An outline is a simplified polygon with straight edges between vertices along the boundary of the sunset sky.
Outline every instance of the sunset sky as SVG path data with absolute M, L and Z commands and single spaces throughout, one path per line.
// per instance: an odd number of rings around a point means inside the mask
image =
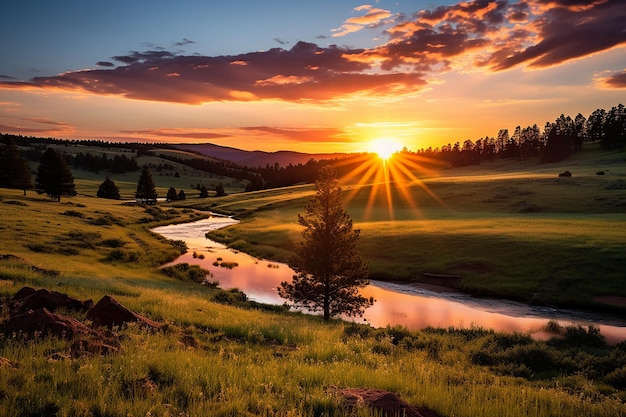
M 358 2 L 350 0 L 287 1 L 113 1 L 105 2 L 20 0 L 3 5 L 0 36 L 0 132 L 35 136 L 118 141 L 212 143 L 249 150 L 292 150 L 315 153 L 365 151 L 372 140 L 388 137 L 412 150 L 496 135 L 499 129 L 536 124 L 542 127 L 562 114 L 587 116 L 594 110 L 626 103 L 626 0 L 510 0 L 461 2 L 432 0 Z

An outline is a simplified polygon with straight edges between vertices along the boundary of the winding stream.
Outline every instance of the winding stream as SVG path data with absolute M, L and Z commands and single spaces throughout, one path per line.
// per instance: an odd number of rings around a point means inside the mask
M 612 343 L 626 340 L 626 322 L 588 313 L 531 306 L 506 300 L 474 298 L 460 293 L 440 293 L 409 285 L 373 281 L 361 293 L 366 296 L 373 296 L 376 300 L 374 306 L 366 310 L 364 321 L 375 327 L 401 325 L 414 330 L 429 327 L 446 327 L 466 328 L 474 326 L 509 332 L 531 332 L 535 338 L 544 339 L 550 336 L 542 331 L 550 320 L 557 321 L 562 325 L 578 324 L 586 326 L 592 324 L 598 327 L 607 340 Z M 257 259 L 247 254 L 230 249 L 205 237 L 206 232 L 233 225 L 239 221 L 226 217 L 216 216 L 189 223 L 157 227 L 153 231 L 169 239 L 186 241 L 189 251 L 170 264 L 185 263 L 198 265 L 212 273 L 211 280 L 218 281 L 221 289 L 239 288 L 253 301 L 270 304 L 283 304 L 284 300 L 278 296 L 276 289 L 282 281 L 290 280 L 295 272 L 285 264 Z M 219 258 L 226 263 L 238 263 L 233 269 L 212 265 Z

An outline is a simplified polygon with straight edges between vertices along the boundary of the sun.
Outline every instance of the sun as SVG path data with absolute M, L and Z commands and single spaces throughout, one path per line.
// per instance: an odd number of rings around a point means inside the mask
M 389 159 L 395 153 L 402 149 L 402 144 L 396 140 L 391 138 L 379 138 L 370 142 L 369 147 L 369 151 L 377 154 L 379 158 L 385 161 Z

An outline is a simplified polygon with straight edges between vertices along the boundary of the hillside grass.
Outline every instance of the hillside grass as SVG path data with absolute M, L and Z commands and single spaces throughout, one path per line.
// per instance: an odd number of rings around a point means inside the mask
M 156 225 L 199 219 L 205 214 L 187 207 L 128 205 L 118 201 L 79 196 L 56 203 L 30 192 L 24 198 L 21 191 L 0 189 L 0 319 L 8 318 L 8 299 L 24 285 L 55 290 L 83 300 L 110 294 L 126 306 L 164 324 L 162 331 L 150 332 L 131 325 L 114 330 L 122 339 L 122 352 L 101 356 L 71 356 L 70 342 L 44 336 L 28 342 L 17 335 L 0 335 L 0 416 L 82 416 L 312 416 L 379 415 L 365 408 L 346 409 L 338 393 L 344 388 L 372 388 L 392 391 L 412 405 L 427 407 L 442 416 L 626 416 L 626 343 L 609 347 L 595 329 L 550 327 L 557 337 L 549 342 L 536 341 L 524 334 L 500 334 L 481 329 L 428 329 L 412 332 L 400 327 L 379 329 L 336 321 L 324 322 L 318 317 L 286 312 L 280 308 L 242 302 L 238 294 L 199 284 L 183 273 L 166 275 L 158 267 L 177 256 L 182 248 L 148 231 Z M 378 242 L 386 246 L 418 230 L 432 237 L 441 236 L 444 247 L 460 235 L 458 225 L 480 234 L 483 241 L 493 234 L 505 259 L 508 245 L 517 236 L 533 237 L 521 213 L 495 213 L 500 222 L 490 226 L 485 217 L 468 210 L 460 220 L 451 214 L 441 214 L 435 206 L 422 212 L 433 218 L 432 225 L 403 213 L 403 229 L 384 218 L 357 222 L 362 227 L 364 244 L 368 232 L 381 231 L 372 243 L 390 235 L 392 240 Z M 243 241 L 251 247 L 298 238 L 300 232 L 293 219 L 311 196 L 311 186 L 205 200 L 201 203 L 237 211 L 259 242 Z M 598 213 L 597 224 L 584 223 L 569 234 L 584 237 L 598 232 L 600 242 L 619 240 L 619 218 L 612 228 L 605 226 L 614 213 Z M 539 214 L 544 229 L 554 242 L 570 241 L 561 235 L 562 214 Z M 81 313 L 60 312 L 83 320 Z M 463 187 L 450 186 L 449 191 L 459 193 Z M 510 217 L 520 217 L 520 223 L 511 222 Z M 492 263 L 490 252 L 482 253 Z M 495 234 L 496 225 L 505 230 Z M 96 191 L 81 183 L 93 195 Z M 470 240 L 464 246 L 478 245 Z
M 345 206 L 361 235 L 360 245 L 363 256 L 369 264 L 372 279 L 398 281 L 410 283 L 422 281 L 424 273 L 431 273 L 463 276 L 457 288 L 477 294 L 516 299 L 528 302 L 568 307 L 622 311 L 594 301 L 594 297 L 608 295 L 626 296 L 626 253 L 623 249 L 626 239 L 626 163 L 623 152 L 606 153 L 594 150 L 559 164 L 539 164 L 535 161 L 519 162 L 508 166 L 500 161 L 478 167 L 442 171 L 418 183 L 392 184 L 389 194 L 381 185 L 343 183 Z M 188 206 L 225 212 L 242 219 L 240 224 L 210 233 L 210 237 L 260 257 L 286 262 L 293 254 L 293 245 L 300 240 L 301 229 L 297 224 L 297 217 L 313 194 L 313 187 L 308 185 L 231 196 L 213 201 L 210 207 L 190 201 Z M 559 178 L 557 174 L 565 170 L 573 171 L 573 178 Z M 595 175 L 602 170 L 606 175 Z

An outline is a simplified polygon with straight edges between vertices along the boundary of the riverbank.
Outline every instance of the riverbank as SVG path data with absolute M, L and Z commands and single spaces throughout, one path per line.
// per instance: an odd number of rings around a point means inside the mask
M 569 325 L 598 326 L 604 336 L 613 344 L 626 340 L 626 322 L 610 317 L 577 311 L 554 309 L 491 298 L 474 297 L 441 284 L 461 279 L 457 276 L 445 276 L 437 274 L 426 274 L 425 278 L 432 280 L 428 284 L 415 283 L 411 284 L 374 281 L 361 292 L 368 297 L 374 297 L 376 304 L 365 312 L 364 322 L 377 327 L 404 326 L 411 330 L 419 330 L 427 327 L 462 328 L 473 326 L 500 331 L 528 333 L 540 338 L 552 337 L 543 330 L 550 325 Z M 219 231 L 239 222 L 228 218 L 214 217 L 196 221 L 189 224 L 179 224 L 160 227 L 151 230 L 171 240 L 184 239 L 189 248 L 189 253 L 182 255 L 169 265 L 180 263 L 196 265 L 210 272 L 211 279 L 227 290 L 235 288 L 245 293 L 251 300 L 268 304 L 282 305 L 285 301 L 279 297 L 276 289 L 282 281 L 290 280 L 294 273 L 287 264 L 257 259 L 243 252 L 230 249 L 224 245 L 205 238 L 206 231 Z M 237 266 L 231 268 L 222 268 L 221 263 Z
M 474 295 L 514 300 L 531 304 L 600 312 L 622 316 L 626 316 L 626 307 L 606 297 L 626 297 L 626 275 L 621 265 L 626 265 L 623 231 L 626 227 L 626 186 L 622 185 L 626 175 L 626 167 L 618 155 L 610 158 L 600 153 L 588 162 L 573 161 L 571 166 L 557 165 L 574 173 L 571 178 L 558 178 L 556 168 L 549 164 L 525 166 L 526 171 L 495 172 L 486 167 L 447 171 L 445 177 L 428 179 L 401 189 L 395 185 L 384 191 L 373 184 L 345 185 L 344 204 L 360 234 L 361 253 L 369 263 L 372 280 L 439 285 Z M 242 220 L 240 224 L 210 234 L 212 239 L 261 258 L 285 261 L 291 256 L 294 243 L 301 238 L 297 218 L 313 195 L 311 185 L 222 197 L 211 202 L 211 206 L 221 212 L 231 213 Z M 451 282 L 434 282 L 424 279 L 424 273 L 462 277 Z M 607 169 L 607 174 L 600 176 L 594 174 L 600 168 Z M 202 208 L 201 204 L 188 202 L 184 205 Z M 555 169 L 554 176 L 549 175 L 550 169 Z

